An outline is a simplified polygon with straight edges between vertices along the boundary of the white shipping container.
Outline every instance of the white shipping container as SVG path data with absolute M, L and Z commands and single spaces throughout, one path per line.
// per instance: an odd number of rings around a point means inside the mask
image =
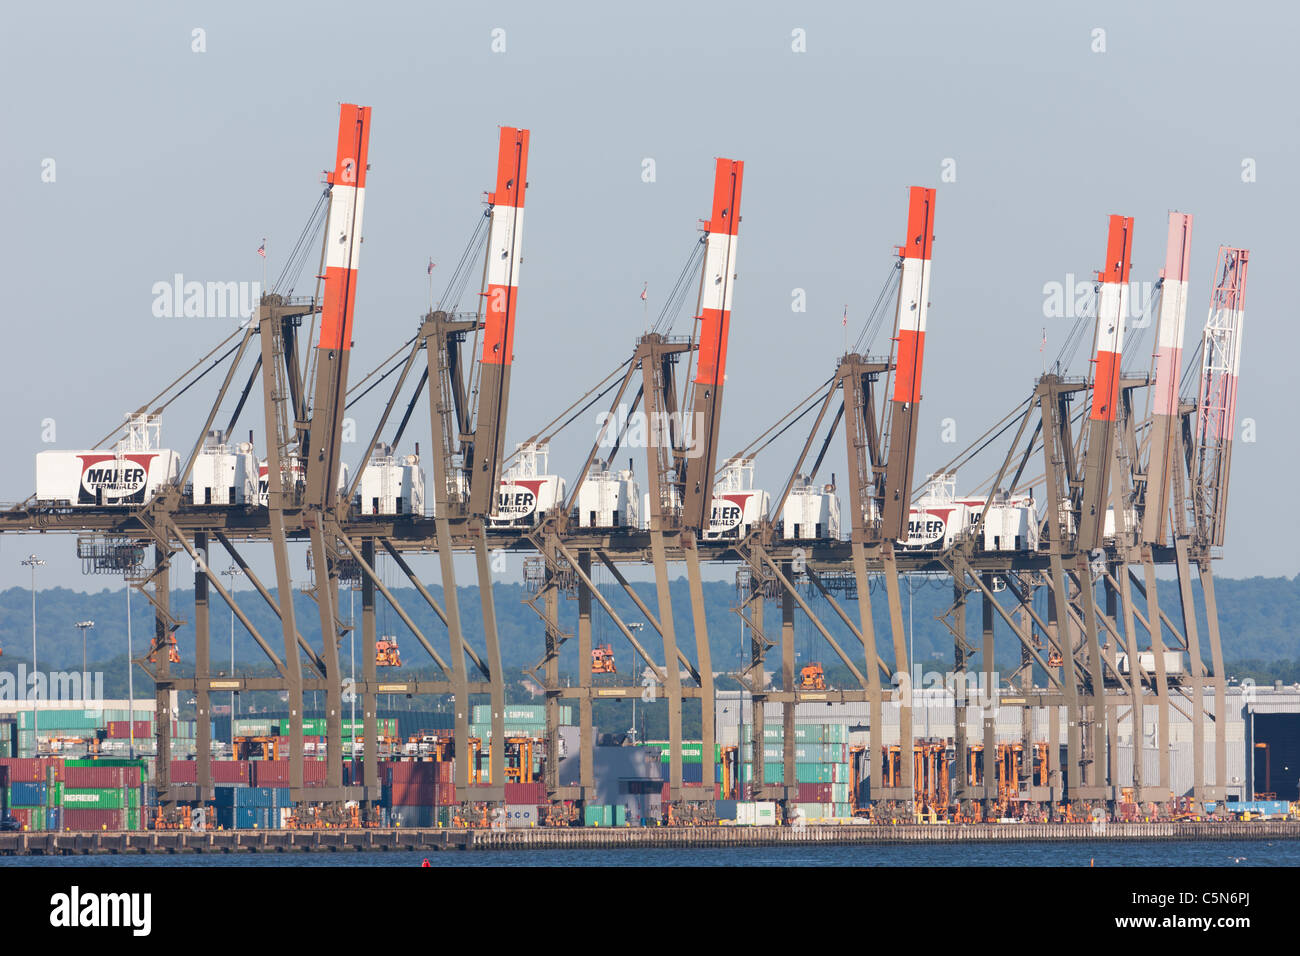
M 538 806 L 532 805 L 505 805 L 506 825 L 510 828 L 526 828 L 536 826 Z

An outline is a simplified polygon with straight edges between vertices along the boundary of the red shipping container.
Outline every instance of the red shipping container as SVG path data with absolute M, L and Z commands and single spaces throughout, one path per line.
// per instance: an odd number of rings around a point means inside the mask
M 326 780 L 327 762 L 323 760 L 303 760 L 303 787 L 314 787 L 325 786 Z
M 129 739 L 132 733 L 131 723 L 127 721 L 108 721 L 106 727 L 106 736 L 111 739 Z M 134 736 L 136 740 L 153 738 L 156 734 L 152 722 L 136 720 L 134 724 Z M 173 726 L 173 734 L 178 734 L 178 727 Z
M 437 805 L 448 806 L 457 804 L 455 783 L 453 782 L 442 782 L 437 785 Z
M 126 830 L 126 811 L 121 809 L 71 809 L 65 808 L 62 812 L 62 822 L 65 830 L 83 831 Z
M 287 758 L 278 760 L 264 760 L 252 762 L 251 766 L 254 785 L 261 787 L 290 787 L 290 762 Z
M 248 761 L 212 761 L 212 780 L 215 785 L 224 785 L 240 783 L 247 784 L 249 780 L 249 772 Z
M 25 831 L 30 828 L 30 816 L 31 810 L 27 808 L 17 808 L 11 807 L 9 811 L 12 816 L 17 820 L 21 830 Z M 38 812 L 44 812 L 43 810 Z
M 2 758 L 0 764 L 9 768 L 9 777 L 10 783 L 21 782 L 46 782 L 48 769 L 53 768 L 55 781 L 62 781 L 63 763 L 63 758 Z
M 541 782 L 520 783 L 514 782 L 506 782 L 504 786 L 504 795 L 506 804 L 540 804 L 546 802 L 545 795 L 545 785 Z
M 391 770 L 389 781 L 394 785 L 402 783 L 409 783 L 432 784 L 438 780 L 436 768 L 440 765 L 432 763 L 417 761 L 403 761 L 390 764 Z
M 832 783 L 798 783 L 798 801 L 802 803 L 832 803 Z
M 454 781 L 454 764 L 450 761 L 442 761 L 435 764 L 437 777 L 438 782 L 442 783 Z
M 197 761 L 185 760 L 172 760 L 170 764 L 171 782 L 178 784 L 197 784 Z
M 93 767 L 73 767 L 64 767 L 63 780 L 65 786 L 73 788 L 119 788 L 125 786 L 139 786 L 141 782 L 141 772 L 139 767 L 119 767 L 115 766 Z

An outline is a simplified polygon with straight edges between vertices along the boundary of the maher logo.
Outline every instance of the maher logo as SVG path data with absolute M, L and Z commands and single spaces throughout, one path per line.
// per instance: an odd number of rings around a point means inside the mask
M 501 519 L 512 521 L 528 517 L 536 511 L 540 487 L 546 482 L 544 478 L 534 480 L 501 481 L 498 497 L 498 514 Z
M 81 893 L 78 886 L 73 885 L 68 893 L 57 893 L 51 897 L 50 925 L 56 927 L 70 928 L 87 927 L 131 927 L 134 936 L 149 936 L 151 931 L 151 893 Z
M 709 525 L 709 531 L 714 534 L 724 533 L 738 528 L 743 519 L 745 506 L 752 493 L 726 495 L 713 499 Z
M 944 537 L 947 519 L 953 509 L 941 509 L 936 511 L 913 511 L 909 519 L 907 543 L 912 546 L 920 546 L 932 544 L 940 540 Z
M 82 463 L 82 471 L 78 503 L 95 504 L 137 503 L 143 502 L 151 461 L 158 456 L 151 454 L 133 454 L 118 458 L 111 454 L 93 455 L 78 455 Z

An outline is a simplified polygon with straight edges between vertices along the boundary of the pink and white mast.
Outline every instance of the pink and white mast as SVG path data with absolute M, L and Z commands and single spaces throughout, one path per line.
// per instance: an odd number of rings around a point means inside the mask
M 1165 544 L 1168 539 L 1169 492 L 1171 477 L 1178 464 L 1179 434 L 1179 404 L 1178 389 L 1186 321 L 1192 215 L 1170 212 L 1165 265 L 1161 273 L 1162 283 L 1157 325 L 1157 343 L 1151 447 L 1148 463 L 1142 533 L 1142 540 L 1149 544 Z

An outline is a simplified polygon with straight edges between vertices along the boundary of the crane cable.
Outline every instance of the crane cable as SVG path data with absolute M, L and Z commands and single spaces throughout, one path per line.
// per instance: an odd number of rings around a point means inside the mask
M 679 316 L 690 288 L 689 281 L 690 274 L 699 267 L 706 245 L 706 237 L 702 237 L 694 243 L 691 252 L 681 270 L 656 320 L 648 331 L 665 335 L 670 334 Z

